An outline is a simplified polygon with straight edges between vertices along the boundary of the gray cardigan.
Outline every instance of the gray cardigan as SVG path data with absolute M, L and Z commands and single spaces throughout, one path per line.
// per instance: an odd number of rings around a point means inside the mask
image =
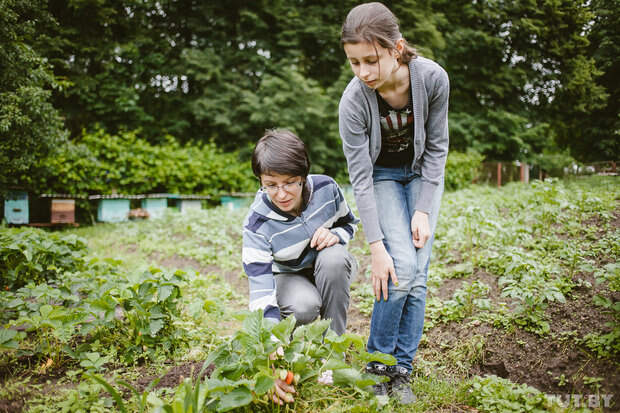
M 339 130 L 348 167 L 349 175 L 362 224 L 369 243 L 383 239 L 383 234 L 379 225 L 377 207 L 373 187 L 373 167 L 380 153 L 381 147 L 381 133 L 379 109 L 375 92 L 355 76 L 344 90 L 339 106 Z M 443 178 L 449 143 L 448 126 L 449 79 L 445 70 L 433 61 L 422 57 L 417 57 L 409 62 L 414 118 L 414 158 L 412 167 L 418 163 L 421 171 L 422 184 L 414 209 L 429 213 L 434 193 Z

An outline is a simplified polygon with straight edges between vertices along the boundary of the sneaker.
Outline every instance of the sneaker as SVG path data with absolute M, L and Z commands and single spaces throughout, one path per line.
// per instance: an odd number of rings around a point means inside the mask
M 387 368 L 388 374 L 391 378 L 390 385 L 390 396 L 398 401 L 397 402 L 403 405 L 413 404 L 416 400 L 416 397 L 412 390 L 411 374 L 407 369 L 401 366 L 391 366 Z
M 382 363 L 372 362 L 366 366 L 366 372 L 369 373 L 380 376 L 388 376 L 388 370 L 387 366 Z M 372 392 L 377 396 L 388 396 L 389 388 L 389 382 L 381 382 L 371 386 Z

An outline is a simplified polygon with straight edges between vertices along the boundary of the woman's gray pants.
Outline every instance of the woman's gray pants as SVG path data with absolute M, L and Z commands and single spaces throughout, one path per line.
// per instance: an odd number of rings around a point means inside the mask
M 310 323 L 320 315 L 322 319 L 331 319 L 331 329 L 339 335 L 345 333 L 348 306 L 350 297 L 349 293 L 350 285 L 357 273 L 357 262 L 343 244 L 336 244 L 318 252 L 313 271 L 309 269 L 306 273 L 276 273 L 276 284 L 277 300 L 282 318 L 294 314 L 298 325 Z

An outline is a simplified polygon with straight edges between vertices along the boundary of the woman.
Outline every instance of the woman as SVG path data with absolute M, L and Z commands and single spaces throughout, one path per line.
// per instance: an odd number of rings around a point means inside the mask
M 308 175 L 310 164 L 304 143 L 289 130 L 273 130 L 267 132 L 257 143 L 252 156 L 252 168 L 261 185 L 244 223 L 242 256 L 244 269 L 248 276 L 250 289 L 250 310 L 262 309 L 265 317 L 277 320 L 294 314 L 298 324 L 310 323 L 318 317 L 331 320 L 330 328 L 340 335 L 345 332 L 350 285 L 357 272 L 357 263 L 347 250 L 346 245 L 355 233 L 357 220 L 351 212 L 339 187 L 333 179 L 324 175 Z M 291 402 L 285 392 L 293 393 L 295 389 L 277 378 L 273 398 L 276 403 Z
M 400 32 L 397 19 L 389 9 L 380 3 L 368 3 L 352 8 L 342 27 L 341 42 L 355 76 L 344 91 L 339 106 L 339 130 L 358 209 L 371 252 L 371 279 L 376 301 L 374 305 L 367 351 L 392 354 L 398 362 L 394 367 L 372 362 L 366 367 L 369 372 L 390 377 L 390 381 L 373 387 L 376 394 L 390 394 L 404 405 L 415 401 L 410 382 L 413 361 L 423 330 L 427 274 L 443 186 L 444 169 L 448 150 L 448 108 L 449 82 L 446 72 L 435 62 L 416 55 L 415 50 L 407 45 Z

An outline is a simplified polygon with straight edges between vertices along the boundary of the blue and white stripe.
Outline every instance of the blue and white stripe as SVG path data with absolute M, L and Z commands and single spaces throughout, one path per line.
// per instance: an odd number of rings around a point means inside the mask
M 352 213 L 346 202 L 341 190 L 333 179 L 324 175 L 308 175 L 306 184 L 310 191 L 309 202 L 298 218 L 281 211 L 271 203 L 266 193 L 258 191 L 244 223 L 242 257 L 244 269 L 248 276 L 250 291 L 250 310 L 263 309 L 265 317 L 280 318 L 276 297 L 276 287 L 273 274 L 280 272 L 296 272 L 313 267 L 317 252 L 315 248 L 310 248 L 310 242 L 315 231 L 321 227 L 328 228 L 339 237 L 340 243 L 345 244 L 351 240 L 355 233 L 358 220 Z

